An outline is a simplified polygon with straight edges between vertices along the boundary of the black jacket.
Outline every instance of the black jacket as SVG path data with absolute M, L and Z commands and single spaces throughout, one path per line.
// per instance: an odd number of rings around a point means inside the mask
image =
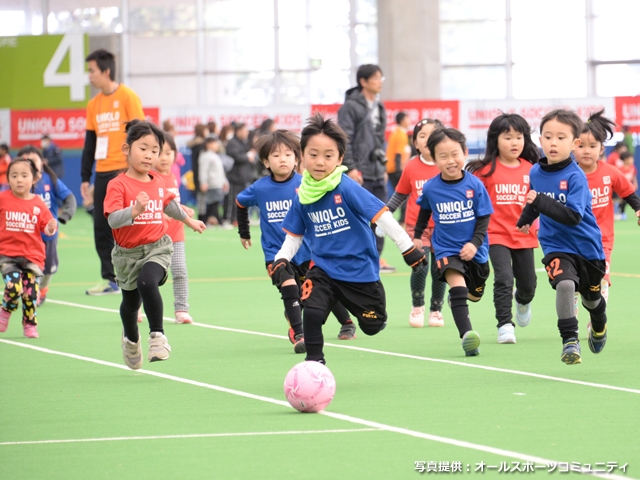
M 226 147 L 226 154 L 234 159 L 234 164 L 230 171 L 226 174 L 229 182 L 238 185 L 245 185 L 254 181 L 255 177 L 255 168 L 252 162 L 250 162 L 247 153 L 250 149 L 248 143 L 234 136 L 228 143 Z

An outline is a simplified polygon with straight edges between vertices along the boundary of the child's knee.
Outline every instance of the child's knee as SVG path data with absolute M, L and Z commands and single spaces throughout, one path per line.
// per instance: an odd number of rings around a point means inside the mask
M 14 298 L 22 294 L 23 289 L 22 278 L 20 272 L 10 272 L 4 276 L 5 285 L 5 289 L 10 297 Z
M 364 311 L 358 318 L 358 323 L 361 331 L 367 335 L 371 336 L 375 335 L 385 328 L 387 324 L 387 315 L 379 315 L 374 312 L 370 311 Z

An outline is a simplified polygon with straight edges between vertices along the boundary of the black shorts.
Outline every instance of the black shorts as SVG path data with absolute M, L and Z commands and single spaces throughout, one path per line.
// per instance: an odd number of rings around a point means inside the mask
M 385 291 L 381 281 L 362 283 L 349 282 L 337 280 L 330 278 L 325 271 L 315 265 L 307 272 L 306 279 L 301 288 L 301 298 L 304 308 L 316 308 L 326 312 L 325 320 L 338 300 L 357 318 L 361 330 L 368 335 L 374 335 L 384 328 L 387 319 Z
M 44 242 L 46 255 L 44 269 L 43 271 L 44 275 L 51 275 L 56 273 L 59 265 L 59 262 L 57 250 L 58 237 L 56 237 L 52 240 Z
M 308 271 L 311 260 L 308 260 L 299 265 L 292 262 L 290 262 L 290 266 L 292 267 L 298 288 L 300 288 L 306 279 L 306 275 Z M 269 267 L 274 263 L 274 261 L 270 261 L 265 264 L 267 271 L 269 271 Z M 273 286 L 276 286 L 275 282 L 273 278 L 271 278 Z
M 575 284 L 577 290 L 585 300 L 595 301 L 601 297 L 601 281 L 604 277 L 606 270 L 606 264 L 605 260 L 588 260 L 578 255 L 567 253 L 553 252 L 546 255 L 541 261 L 545 265 L 551 286 L 555 289 L 558 283 L 563 280 L 572 280 Z
M 444 257 L 436 261 L 436 264 L 441 282 L 446 282 L 445 273 L 447 269 L 452 269 L 461 273 L 465 279 L 465 283 L 470 295 L 474 297 L 481 298 L 484 293 L 485 285 L 490 273 L 489 262 L 482 263 L 478 263 L 473 260 L 469 261 L 464 261 L 457 255 L 454 256 Z

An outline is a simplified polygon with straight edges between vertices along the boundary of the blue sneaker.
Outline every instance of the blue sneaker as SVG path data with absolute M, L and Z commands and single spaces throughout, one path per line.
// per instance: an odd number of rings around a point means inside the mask
M 120 294 L 120 289 L 116 283 L 106 280 L 102 280 L 99 284 L 92 288 L 87 290 L 85 294 L 92 296 L 100 296 L 105 295 Z
M 596 334 L 593 329 L 594 328 L 589 328 L 588 345 L 591 351 L 596 354 L 600 353 L 604 348 L 607 338 L 607 327 L 605 323 L 605 327 L 602 333 Z
M 478 348 L 480 344 L 480 338 L 477 332 L 470 330 L 465 333 L 462 338 L 462 347 L 465 353 L 465 356 L 475 356 L 479 355 L 479 350 Z
M 562 362 L 568 365 L 578 364 L 581 363 L 581 350 L 579 342 L 576 338 L 569 338 L 563 345 L 563 349 L 561 357 Z

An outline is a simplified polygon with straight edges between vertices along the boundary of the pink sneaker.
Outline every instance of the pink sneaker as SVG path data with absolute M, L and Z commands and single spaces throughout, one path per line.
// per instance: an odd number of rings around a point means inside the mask
M 4 309 L 5 308 L 0 308 L 0 332 L 4 332 L 7 330 L 9 322 L 10 317 L 12 312 L 10 312 Z
M 424 325 L 424 313 L 425 309 L 423 305 L 420 307 L 413 307 L 410 316 L 409 323 L 411 327 L 418 328 L 422 328 Z
M 37 330 L 37 326 L 28 322 L 23 321 L 23 326 L 24 336 L 27 338 L 39 338 L 39 335 Z
M 175 311 L 175 322 L 178 324 L 192 324 L 193 320 L 191 316 L 190 316 L 188 312 L 181 311 L 177 311 L 176 313 Z
M 440 311 L 430 311 L 429 316 L 428 323 L 430 327 L 442 327 L 444 326 L 444 322 L 443 317 Z

